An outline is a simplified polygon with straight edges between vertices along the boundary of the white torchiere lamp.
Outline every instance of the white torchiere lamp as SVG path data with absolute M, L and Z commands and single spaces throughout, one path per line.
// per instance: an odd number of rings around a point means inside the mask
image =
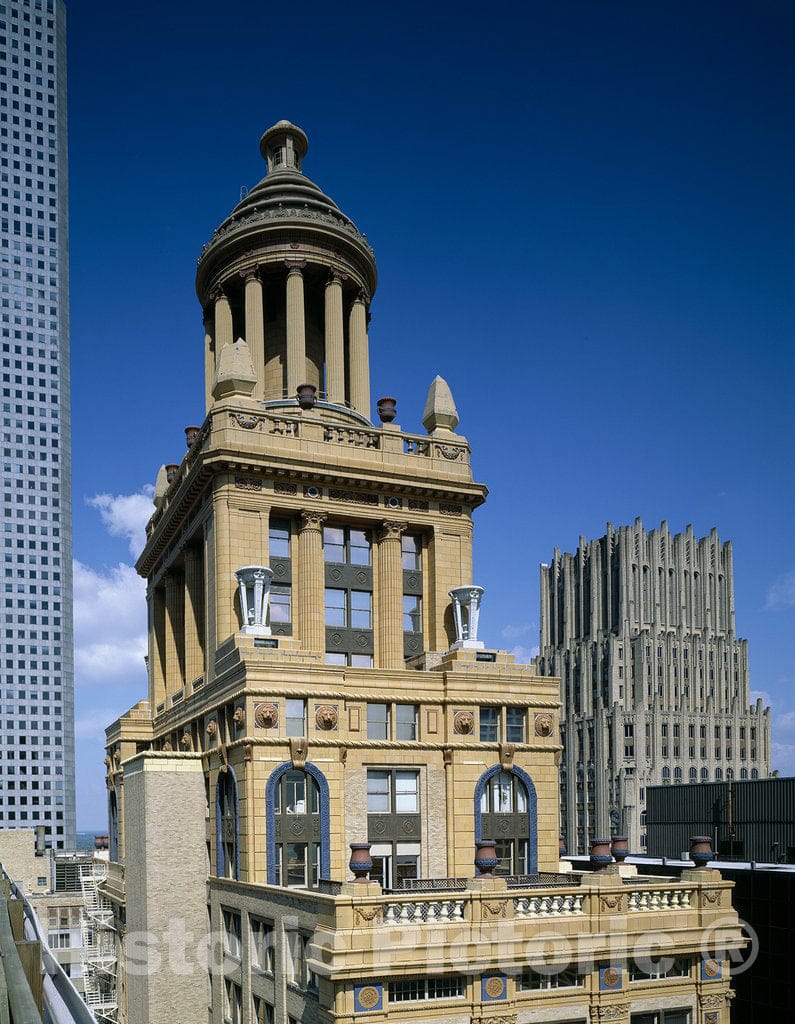
M 246 566 L 237 570 L 235 574 L 238 582 L 240 602 L 243 620 L 242 633 L 270 636 L 272 631 L 268 623 L 268 615 L 271 580 L 273 573 L 270 568 L 262 566 Z
M 454 588 L 448 593 L 451 599 L 456 633 L 456 639 L 451 648 L 453 650 L 463 649 L 480 650 L 484 649 L 484 643 L 478 640 L 478 626 L 481 601 L 484 593 L 484 588 L 476 585 L 467 585 Z

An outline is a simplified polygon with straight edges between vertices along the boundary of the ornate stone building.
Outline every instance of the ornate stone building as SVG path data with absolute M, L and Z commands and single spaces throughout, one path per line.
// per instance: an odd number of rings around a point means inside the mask
M 727 952 L 743 945 L 727 885 L 712 871 L 627 886 L 617 867 L 580 878 L 559 865 L 557 764 L 560 753 L 558 684 L 478 640 L 480 588 L 472 585 L 472 515 L 487 493 L 474 478 L 452 395 L 441 377 L 431 385 L 419 435 L 395 424 L 395 399 L 378 400 L 379 426 L 372 425 L 367 324 L 377 276 L 373 251 L 349 218 L 302 173 L 308 140 L 300 129 L 281 121 L 261 139 L 268 172 L 214 234 L 199 260 L 197 284 L 205 325 L 206 418 L 189 432 L 183 462 L 161 468 L 139 572 L 148 580 L 149 694 L 106 730 L 111 863 L 102 894 L 113 902 L 118 949 L 118 1018 L 130 1024 L 222 1024 L 432 1020 L 468 1024 L 525 1024 L 549 1020 L 647 1021 L 666 1006 L 669 1021 L 728 1021 Z M 666 910 L 674 955 L 670 966 L 644 968 L 634 955 L 660 919 L 649 910 Z M 720 935 L 703 931 L 720 918 L 726 923 Z M 553 924 L 565 948 L 549 948 Z M 632 947 L 615 945 L 616 928 Z
M 632 527 L 608 528 L 605 537 L 588 542 L 582 537 L 575 555 L 554 551 L 552 564 L 541 567 L 541 672 L 561 679 L 561 732 L 565 746 L 560 775 L 562 827 L 569 852 L 587 853 L 589 835 L 626 833 L 633 851 L 646 851 L 645 790 L 648 785 L 765 778 L 770 770 L 770 710 L 750 703 L 747 642 L 736 636 L 731 542 L 720 543 L 716 530 L 697 540 L 691 527 L 673 537 L 664 521 L 658 530 L 645 531 L 639 518 Z

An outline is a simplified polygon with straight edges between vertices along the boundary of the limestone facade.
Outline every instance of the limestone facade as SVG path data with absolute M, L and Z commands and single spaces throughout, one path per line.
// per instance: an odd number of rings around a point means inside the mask
M 122 1024 L 222 1023 L 382 1020 L 526 1021 L 587 1018 L 629 1021 L 631 1001 L 652 996 L 659 980 L 629 982 L 619 965 L 603 977 L 616 955 L 607 935 L 619 926 L 636 941 L 649 930 L 649 893 L 630 894 L 618 873 L 589 881 L 559 869 L 558 761 L 560 756 L 558 683 L 478 640 L 471 603 L 456 628 L 449 592 L 472 586 L 472 515 L 487 493 L 475 479 L 450 390 L 440 377 L 432 383 L 419 435 L 397 426 L 389 398 L 378 401 L 380 426 L 371 423 L 368 320 L 377 272 L 367 239 L 300 170 L 308 145 L 301 130 L 282 121 L 262 137 L 268 173 L 213 236 L 198 262 L 197 288 L 203 311 L 207 414 L 181 463 L 158 472 L 154 512 L 137 569 L 147 579 L 149 696 L 108 728 L 106 760 L 112 860 L 104 890 L 116 907 L 119 942 L 119 1019 Z M 700 929 L 728 914 L 723 951 L 742 946 L 726 883 L 710 873 L 681 884 L 664 881 L 656 898 L 655 927 L 668 920 L 683 971 L 661 984 L 689 1011 L 699 1012 Z M 528 964 L 545 960 L 542 917 L 590 948 L 574 952 L 574 985 L 540 983 Z M 211 956 L 185 972 L 161 961 L 171 955 L 167 934 L 178 920 Z M 473 877 L 476 845 L 494 834 L 500 878 Z M 151 935 L 159 976 L 141 978 L 131 956 L 142 931 Z M 350 844 L 370 843 L 369 881 L 350 882 Z M 728 979 L 721 970 L 705 991 L 726 1024 Z
M 608 528 L 604 537 L 588 542 L 582 538 L 575 554 L 554 552 L 552 563 L 541 567 L 541 648 L 538 665 L 542 674 L 560 677 L 561 731 L 564 747 L 560 783 L 562 828 L 568 852 L 587 853 L 589 839 L 596 835 L 627 834 L 633 852 L 646 849 L 645 794 L 646 786 L 767 777 L 770 770 L 770 720 L 760 700 L 751 706 L 747 642 L 735 634 L 732 542 L 721 543 L 716 530 L 698 540 L 689 526 L 684 533 L 672 535 L 666 523 L 648 533 L 638 519 L 632 527 Z

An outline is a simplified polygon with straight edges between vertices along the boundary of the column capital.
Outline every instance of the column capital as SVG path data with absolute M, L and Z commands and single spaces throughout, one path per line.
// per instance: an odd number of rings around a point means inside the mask
M 300 513 L 301 524 L 299 528 L 299 532 L 303 532 L 315 530 L 320 532 L 323 524 L 328 518 L 327 514 L 319 512 L 305 510 Z
M 286 259 L 283 261 L 289 276 L 294 273 L 302 274 L 303 269 L 307 266 L 307 261 L 299 259 Z
M 341 271 L 332 268 L 329 272 L 326 284 L 327 287 L 333 284 L 343 285 L 341 284 L 349 279 L 349 275 Z
M 398 540 L 408 527 L 408 523 L 386 520 L 382 522 L 379 540 Z
M 252 280 L 259 280 L 260 274 L 260 268 L 258 264 L 242 269 L 238 272 L 240 277 L 247 283 Z
M 222 299 L 228 300 L 224 284 L 220 284 L 215 288 L 214 288 L 210 295 L 210 302 L 216 303 Z
M 361 287 L 358 291 L 354 299 L 354 303 L 362 303 L 366 307 L 368 307 L 371 299 L 371 297 L 367 290 Z

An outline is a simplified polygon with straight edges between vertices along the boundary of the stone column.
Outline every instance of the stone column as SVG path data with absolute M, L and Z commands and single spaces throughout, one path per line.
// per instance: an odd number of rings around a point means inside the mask
M 402 618 L 403 612 L 403 584 L 401 546 L 401 536 L 407 527 L 406 523 L 385 521 L 378 539 L 378 668 L 399 669 L 404 668 Z
M 307 265 L 305 260 L 299 261 L 284 261 L 287 268 L 286 301 L 286 367 L 287 397 L 294 397 L 298 386 L 306 381 L 306 348 L 303 268 Z
M 179 574 L 172 569 L 165 574 L 166 627 L 165 632 L 165 676 L 167 693 L 173 693 L 184 686 L 184 652 L 182 648 L 183 619 L 184 615 L 184 584 Z
M 340 405 L 344 404 L 345 398 L 344 335 L 342 282 L 347 276 L 332 271 L 328 280 L 325 291 L 325 351 L 326 373 L 326 392 L 328 401 Z
M 203 674 L 204 670 L 204 604 L 203 595 L 204 581 L 202 552 L 197 546 L 190 546 L 185 549 L 184 576 L 185 587 L 184 598 L 184 654 L 186 682 L 190 683 Z
M 298 542 L 298 591 L 297 600 L 298 622 L 302 645 L 309 651 L 325 653 L 324 562 L 323 554 L 322 527 L 327 515 L 304 511 L 301 515 Z
M 205 335 L 205 382 L 206 410 L 209 411 L 213 400 L 212 392 L 215 378 L 216 362 L 214 334 L 214 322 L 213 307 L 209 305 L 203 310 L 203 320 Z
M 229 299 L 222 291 L 216 294 L 214 306 L 215 320 L 215 363 L 217 368 L 220 357 L 220 353 L 225 345 L 233 342 L 233 325 L 231 308 Z
M 164 588 L 161 586 L 151 589 L 149 603 L 149 654 L 148 663 L 149 685 L 149 697 L 153 715 L 158 704 L 164 700 L 165 694 L 165 599 Z
M 256 400 L 262 400 L 264 395 L 265 340 L 264 329 L 263 287 L 258 275 L 258 268 L 254 267 L 241 272 L 244 282 L 245 328 L 245 339 L 249 347 L 257 381 L 252 397 Z
M 353 303 L 349 315 L 349 362 L 350 400 L 354 409 L 369 419 L 370 412 L 369 352 L 368 347 L 366 293 L 362 292 Z

